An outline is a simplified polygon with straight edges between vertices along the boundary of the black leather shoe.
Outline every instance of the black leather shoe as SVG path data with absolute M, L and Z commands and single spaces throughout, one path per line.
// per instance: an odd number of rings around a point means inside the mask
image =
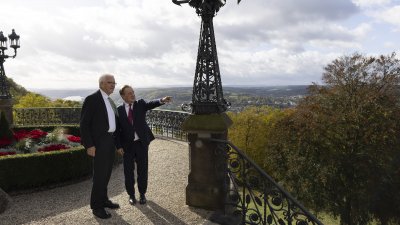
M 93 209 L 92 211 L 93 215 L 95 215 L 97 217 L 102 219 L 106 219 L 111 218 L 111 214 L 107 212 L 104 208 L 99 208 L 101 209 Z
M 146 204 L 147 201 L 145 196 L 146 195 L 142 194 L 141 193 L 139 203 L 142 204 Z
M 112 209 L 116 209 L 120 208 L 119 204 L 115 203 L 114 203 L 109 200 L 110 201 L 106 201 L 104 205 L 104 207 Z
M 135 197 L 130 197 L 129 200 L 129 204 L 131 205 L 135 205 L 137 201 Z

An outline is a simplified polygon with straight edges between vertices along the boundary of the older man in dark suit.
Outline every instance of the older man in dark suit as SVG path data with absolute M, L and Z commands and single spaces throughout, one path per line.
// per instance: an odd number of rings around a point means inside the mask
M 161 99 L 147 102 L 142 99 L 136 101 L 135 92 L 131 86 L 125 85 L 119 92 L 124 101 L 123 105 L 118 107 L 118 111 L 119 115 L 118 119 L 120 130 L 120 139 L 123 150 L 125 184 L 126 190 L 129 196 L 129 203 L 133 206 L 136 202 L 134 184 L 135 183 L 134 172 L 135 167 L 134 162 L 137 164 L 137 174 L 138 190 L 140 194 L 140 204 L 146 204 L 146 199 L 145 195 L 147 190 L 148 174 L 148 147 L 151 141 L 154 140 L 154 136 L 146 121 L 146 113 L 147 111 L 162 105 L 171 101 L 172 99 L 169 95 Z
M 87 150 L 87 154 L 93 158 L 93 182 L 91 194 L 90 204 L 93 214 L 97 217 L 104 219 L 110 218 L 111 214 L 107 212 L 104 208 L 109 208 L 114 209 L 119 208 L 119 205 L 110 201 L 108 197 L 107 190 L 108 183 L 110 179 L 117 143 L 117 112 L 115 104 L 109 96 L 115 90 L 115 80 L 113 75 L 106 74 L 99 77 L 99 85 L 100 89 L 94 93 L 86 97 L 83 104 L 81 113 L 80 126 L 81 137 L 82 143 Z

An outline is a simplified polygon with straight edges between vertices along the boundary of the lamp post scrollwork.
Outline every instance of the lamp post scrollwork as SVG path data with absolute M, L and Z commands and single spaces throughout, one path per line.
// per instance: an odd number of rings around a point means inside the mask
M 20 36 L 16 34 L 14 29 L 12 29 L 12 33 L 7 37 L 4 36 L 2 31 L 0 31 L 0 99 L 11 99 L 11 96 L 7 82 L 6 76 L 4 68 L 4 63 L 6 59 L 10 57 L 15 58 L 17 54 L 17 49 L 21 47 L 19 42 Z M 10 56 L 5 54 L 5 51 L 8 49 L 7 44 L 8 38 L 9 39 L 10 43 L 10 47 L 15 50 L 14 51 L 14 55 Z
M 219 9 L 225 5 L 226 1 L 224 0 L 172 0 L 173 3 L 181 6 L 181 4 L 187 3 L 192 7 L 196 9 L 196 13 L 202 18 L 198 50 L 196 68 L 194 82 L 193 86 L 192 101 L 190 104 L 182 104 L 182 110 L 192 110 L 192 113 L 197 114 L 203 114 L 222 113 L 226 111 L 231 104 L 224 99 L 223 94 L 222 85 L 217 53 L 215 38 L 213 23 L 213 18 L 219 10 Z

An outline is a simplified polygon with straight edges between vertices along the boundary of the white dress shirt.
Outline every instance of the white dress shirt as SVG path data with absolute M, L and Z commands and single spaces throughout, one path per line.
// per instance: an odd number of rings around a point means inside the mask
M 109 127 L 108 133 L 109 132 L 115 132 L 116 128 L 116 123 L 114 110 L 112 108 L 110 101 L 108 99 L 109 96 L 102 90 L 100 88 L 100 91 L 104 100 L 106 106 L 108 119 Z

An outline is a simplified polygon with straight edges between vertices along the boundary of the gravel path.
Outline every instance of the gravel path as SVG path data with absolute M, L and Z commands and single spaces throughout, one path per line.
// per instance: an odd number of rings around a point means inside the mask
M 9 209 L 0 215 L 0 225 L 25 224 L 117 224 L 136 224 L 141 225 L 152 224 L 161 225 L 165 224 L 180 225 L 193 224 L 200 225 L 208 225 L 215 224 L 206 220 L 212 212 L 186 206 L 185 201 L 185 191 L 189 170 L 188 143 L 161 139 L 157 139 L 150 144 L 149 155 L 149 182 L 148 191 L 146 195 L 148 201 L 146 205 L 141 205 L 131 206 L 128 202 L 128 196 L 124 188 L 124 184 L 123 167 L 120 165 L 114 169 L 108 188 L 110 197 L 112 201 L 120 204 L 121 208 L 116 210 L 107 210 L 112 213 L 112 218 L 107 220 L 98 219 L 93 216 L 89 204 L 91 184 L 90 179 L 74 184 L 43 191 L 12 196 L 13 203 Z

